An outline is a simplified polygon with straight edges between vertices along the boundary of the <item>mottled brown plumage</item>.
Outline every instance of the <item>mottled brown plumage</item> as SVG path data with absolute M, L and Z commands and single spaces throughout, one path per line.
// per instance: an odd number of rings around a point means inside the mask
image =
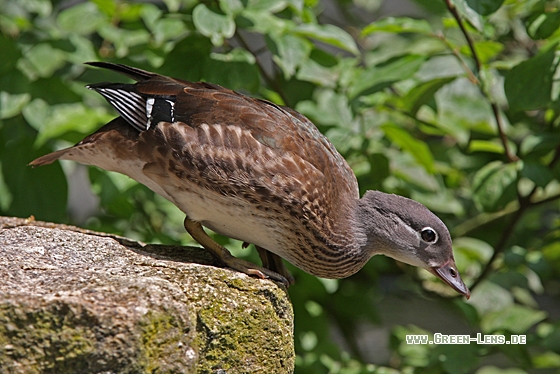
M 121 115 L 73 147 L 46 155 L 32 162 L 34 166 L 47 164 L 59 159 L 73 160 L 128 175 L 173 202 L 188 216 L 184 225 L 193 236 L 227 265 L 250 274 L 282 280 L 275 272 L 232 258 L 226 250 L 205 237 L 200 224 L 225 235 L 260 247 L 259 253 L 268 266 L 288 277 L 276 255 L 317 276 L 332 278 L 346 277 L 358 271 L 373 254 L 382 253 L 408 263 L 429 269 L 461 293 L 469 295 L 455 269 L 449 234 L 443 223 L 422 205 L 399 196 L 370 191 L 360 200 L 356 178 L 347 163 L 331 144 L 306 117 L 288 108 L 278 106 L 270 102 L 249 97 L 210 83 L 195 83 L 166 77 L 118 64 L 92 63 L 125 74 L 139 82 L 135 84 L 100 83 L 90 86 L 108 99 Z M 426 227 L 436 233 L 435 242 L 422 244 Z

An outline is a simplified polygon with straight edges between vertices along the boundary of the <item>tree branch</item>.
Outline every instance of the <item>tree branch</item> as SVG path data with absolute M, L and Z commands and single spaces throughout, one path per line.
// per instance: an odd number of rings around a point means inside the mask
M 451 0 L 445 0 L 446 5 L 449 11 L 453 16 L 456 20 L 466 40 L 471 51 L 471 53 L 477 67 L 477 70 L 480 71 L 482 67 L 480 60 L 474 46 L 474 42 L 467 31 L 463 23 L 460 15 Z
M 522 217 L 526 210 L 536 205 L 536 203 L 532 203 L 531 199 L 535 194 L 537 190 L 537 186 L 535 186 L 529 194 L 525 196 L 518 195 L 519 209 L 514 212 L 510 221 L 504 229 L 498 241 L 494 247 L 494 252 L 482 272 L 471 286 L 470 288 L 471 292 L 483 280 L 489 275 L 493 264 L 500 254 L 504 251 L 516 225 Z
M 517 211 L 519 208 L 518 204 L 508 204 L 505 208 L 497 212 L 492 213 L 488 213 L 484 212 L 477 215 L 469 219 L 454 227 L 452 233 L 452 237 L 456 237 L 469 236 L 471 232 L 476 231 L 480 226 L 486 225 L 499 219 L 509 215 Z
M 498 105 L 490 97 L 483 87 L 483 82 L 479 79 L 477 80 L 481 83 L 478 86 L 483 94 L 488 100 L 491 106 L 496 122 L 500 138 L 503 145 L 506 157 L 509 162 L 514 162 L 520 159 L 515 154 L 511 152 L 504 129 L 503 121 L 502 121 Z M 449 11 L 453 16 L 457 22 L 461 31 L 463 34 L 466 40 L 476 66 L 478 72 L 482 71 L 482 65 L 473 41 L 465 27 L 461 17 L 451 0 L 444 0 Z
M 478 285 L 483 280 L 489 275 L 493 264 L 500 254 L 504 251 L 513 231 L 513 230 L 527 208 L 521 207 L 516 211 L 515 211 L 512 218 L 505 228 L 502 231 L 502 233 L 498 241 L 494 247 L 494 252 L 481 273 L 472 285 L 469 287 L 472 292 Z
M 511 151 L 509 147 L 508 141 L 501 118 L 499 110 L 498 105 L 489 98 L 490 104 L 495 117 L 498 130 L 500 138 L 502 142 L 506 156 L 509 162 L 514 162 L 519 160 L 519 157 L 513 153 Z
M 447 45 L 447 46 L 452 52 L 458 60 L 467 74 L 470 81 L 477 86 L 481 85 L 479 80 L 474 73 L 467 64 L 459 52 L 452 43 L 449 42 L 443 34 L 438 32 L 434 34 L 437 38 Z

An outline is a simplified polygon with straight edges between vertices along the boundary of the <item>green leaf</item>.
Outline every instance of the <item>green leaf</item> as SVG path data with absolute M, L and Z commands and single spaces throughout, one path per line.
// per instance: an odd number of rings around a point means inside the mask
M 523 167 L 520 173 L 521 176 L 529 179 L 538 186 L 544 188 L 554 179 L 554 175 L 551 169 L 542 164 L 535 162 L 528 161 L 523 163 Z
M 2 58 L 0 58 L 0 75 L 10 72 L 10 70 L 14 69 L 18 61 L 21 56 L 21 54 L 16 44 L 13 39 L 7 38 L 0 33 L 0 51 L 2 51 Z
M 289 34 L 276 35 L 272 34 L 270 36 L 276 47 L 277 53 L 273 55 L 273 58 L 276 63 L 283 71 L 285 79 L 288 79 L 294 75 L 297 67 L 301 65 L 308 57 L 311 51 L 312 47 L 309 41 L 295 35 Z
M 343 95 L 337 93 L 330 89 L 323 89 L 318 93 L 315 102 L 304 101 L 299 103 L 296 109 L 301 111 L 316 120 L 319 125 L 331 125 L 346 129 L 347 134 L 347 129 L 351 128 L 352 118 L 352 113 L 347 98 Z
M 112 17 L 115 13 L 117 9 L 117 5 L 114 1 L 110 0 L 90 0 L 91 2 L 97 6 L 98 10 L 104 13 L 110 17 Z
M 150 33 L 145 29 L 137 29 L 129 30 L 117 27 L 111 24 L 104 24 L 96 31 L 104 38 L 108 41 L 114 43 L 115 53 L 116 57 L 124 57 L 130 53 L 131 48 L 148 43 L 150 39 Z
M 494 251 L 492 247 L 486 242 L 479 239 L 468 237 L 460 237 L 453 240 L 453 248 L 455 253 L 459 254 L 466 259 L 478 263 L 486 263 L 491 257 Z M 461 261 L 457 260 L 458 265 Z
M 436 346 L 432 354 L 440 360 L 446 373 L 472 373 L 473 369 L 478 366 L 479 357 L 478 348 L 475 344 L 472 344 L 461 346 L 461 349 L 457 349 L 457 346 L 449 344 L 444 344 Z
M 278 34 L 286 32 L 292 32 L 293 28 L 295 27 L 296 23 L 290 19 L 286 19 L 275 16 L 266 11 L 246 9 L 242 12 L 241 16 L 236 19 L 240 25 L 239 27 L 245 27 L 247 30 L 264 34 L 270 34 L 268 33 Z
M 405 151 L 409 152 L 419 164 L 423 166 L 429 174 L 433 174 L 435 171 L 433 155 L 426 143 L 413 137 L 405 130 L 396 126 L 387 124 L 381 126 L 382 129 L 387 137 L 395 144 Z
M 284 0 L 247 0 L 247 8 L 251 10 L 266 11 L 272 13 L 280 12 L 287 7 L 288 2 Z
M 549 261 L 552 263 L 556 263 L 560 264 L 560 241 L 556 241 L 549 244 L 542 248 L 542 252 L 544 257 Z
M 504 90 L 511 110 L 516 111 L 536 110 L 546 107 L 551 101 L 551 94 L 553 78 L 557 63 L 554 63 L 555 57 L 555 48 L 551 47 L 546 51 L 517 65 L 505 74 Z
M 314 24 L 301 24 L 294 29 L 294 32 L 299 35 L 311 38 L 331 45 L 352 53 L 358 56 L 359 51 L 354 40 L 347 32 L 336 26 L 328 24 L 324 25 Z
M 52 2 L 48 0 L 28 0 L 19 2 L 23 8 L 32 13 L 36 13 L 44 18 L 48 17 L 52 11 Z
M 489 40 L 485 40 L 483 41 L 479 41 L 474 43 L 475 48 L 477 55 L 479 59 L 483 64 L 487 63 L 494 58 L 500 53 L 504 50 L 504 45 L 501 43 Z M 467 45 L 463 45 L 460 49 L 461 53 L 468 56 L 472 56 L 471 49 Z
M 57 22 L 60 28 L 70 33 L 75 33 L 82 35 L 90 34 L 93 32 L 104 22 L 106 17 L 102 14 L 94 3 L 89 2 L 85 2 L 70 7 L 62 11 L 57 18 Z
M 452 1 L 461 14 L 467 19 L 470 24 L 478 30 L 482 32 L 484 24 L 484 21 L 481 15 L 469 6 L 468 0 L 452 0 Z
M 536 355 L 533 359 L 534 366 L 539 369 L 546 368 L 554 369 L 560 367 L 560 354 L 552 352 L 544 352 L 546 353 Z
M 220 8 L 224 13 L 233 17 L 237 16 L 237 15 L 243 11 L 244 7 L 243 2 L 240 0 L 219 0 Z
M 431 25 L 426 21 L 404 17 L 400 18 L 389 17 L 380 21 L 374 22 L 365 27 L 362 31 L 362 36 L 366 36 L 370 34 L 378 32 L 399 33 L 410 33 L 431 34 L 432 30 Z
M 353 85 L 349 88 L 349 94 L 350 98 L 354 98 L 359 95 L 365 95 L 373 93 L 382 89 L 394 83 L 411 77 L 422 65 L 427 56 L 415 55 L 404 55 L 389 60 L 381 64 L 370 67 L 358 74 Z
M 421 203 L 431 210 L 440 213 L 445 213 L 452 214 L 456 216 L 462 216 L 464 213 L 464 209 L 460 202 L 457 199 L 449 190 L 444 190 L 429 194 L 415 191 L 412 191 L 411 198 Z
M 25 60 L 20 60 L 21 66 L 32 79 L 36 79 L 38 77 L 50 77 L 53 73 L 64 65 L 65 61 L 66 53 L 59 49 L 53 48 L 49 43 L 41 43 L 32 47 L 25 55 Z
M 321 86 L 328 87 L 335 87 L 339 76 L 337 72 L 318 63 L 313 59 L 307 59 L 303 62 L 302 62 L 299 70 L 296 75 L 297 79 L 314 83 Z
M 455 139 L 460 144 L 467 147 L 471 132 L 474 130 L 491 135 L 495 135 L 496 131 L 494 124 L 495 119 L 487 100 L 481 94 L 479 89 L 475 86 L 466 78 L 459 78 L 444 86 L 436 92 L 435 96 L 437 108 L 437 126 Z
M 518 171 L 523 163 L 511 163 L 505 164 L 500 161 L 494 161 L 481 168 L 474 176 L 472 185 L 474 197 L 473 198 L 480 210 L 487 211 L 497 211 L 511 201 L 515 199 L 516 195 L 516 184 L 518 177 Z
M 12 198 L 5 214 L 14 216 L 23 217 L 35 216 L 37 219 L 58 222 L 66 220 L 67 187 L 66 180 L 59 163 L 45 167 L 35 168 L 28 167 L 28 163 L 34 159 L 51 151 L 47 146 L 37 149 L 33 146 L 34 139 L 32 133 L 22 120 L 17 120 L 11 123 L 16 127 L 10 126 L 0 130 L 0 157 L 4 184 Z
M 510 368 L 502 369 L 495 366 L 485 366 L 476 371 L 476 374 L 527 374 L 527 371 L 526 371 L 522 369 L 514 368 Z
M 528 329 L 536 323 L 546 319 L 547 313 L 545 312 L 518 305 L 512 305 L 506 308 L 486 314 L 481 321 L 481 328 L 484 333 L 503 332 L 510 332 L 514 334 L 521 334 L 526 333 Z
M 538 12 L 531 16 L 526 23 L 527 32 L 531 38 L 536 40 L 545 39 L 551 36 L 560 26 L 560 12 L 542 13 Z
M 43 100 L 37 99 L 24 108 L 23 114 L 28 123 L 32 125 L 39 133 L 36 140 L 36 145 L 40 146 L 51 139 L 59 137 L 69 132 L 78 130 L 84 133 L 93 132 L 101 123 L 109 121 L 113 116 L 107 114 L 102 108 L 90 108 L 81 103 L 65 104 L 61 104 L 53 106 L 48 106 Z
M 178 12 L 181 7 L 190 8 L 194 5 L 192 0 L 191 1 L 177 0 L 163 0 L 163 2 L 167 7 L 170 12 L 174 13 Z
M 181 40 L 167 56 L 164 63 L 160 68 L 160 73 L 193 81 L 203 80 L 222 85 L 234 90 L 238 90 L 242 89 L 247 90 L 256 91 L 260 84 L 258 69 L 255 64 L 251 62 L 248 52 L 235 49 L 226 54 L 212 53 L 213 47 L 211 43 L 207 38 L 195 33 Z M 185 70 L 185 66 L 190 67 Z
M 390 167 L 388 158 L 384 155 L 379 153 L 373 153 L 368 155 L 367 159 L 370 166 L 369 172 L 362 174 L 357 176 L 360 188 L 363 190 L 369 189 L 368 190 L 374 189 L 377 190 L 381 190 L 383 185 L 383 181 L 390 175 Z
M 75 64 L 82 64 L 86 61 L 94 61 L 98 58 L 96 53 L 96 49 L 92 42 L 86 37 L 75 34 L 71 34 L 68 38 L 71 43 L 74 46 L 75 50 L 68 53 L 67 58 L 68 62 Z M 60 83 L 66 85 L 66 82 L 59 81 Z
M 232 37 L 235 32 L 235 23 L 233 19 L 230 15 L 222 15 L 214 12 L 207 8 L 206 4 L 198 4 L 193 11 L 193 22 L 197 30 L 203 35 L 210 38 L 212 42 L 215 46 L 222 46 L 224 38 L 227 39 Z
M 466 0 L 466 1 L 470 8 L 477 12 L 479 14 L 485 16 L 492 14 L 500 8 L 504 1 L 505 0 Z
M 187 30 L 183 21 L 178 19 L 164 18 L 156 21 L 152 30 L 157 44 L 160 45 L 167 41 L 180 37 L 183 34 L 187 32 Z
M 4 119 L 12 117 L 19 114 L 22 110 L 27 104 L 30 100 L 31 96 L 27 93 L 19 94 L 11 94 L 7 92 L 0 91 L 0 119 Z
M 131 195 L 130 190 L 138 184 L 135 181 L 129 178 L 124 179 L 122 174 L 114 173 L 109 173 L 105 171 L 94 168 L 89 168 L 90 177 L 92 184 L 92 188 L 97 194 L 100 199 L 100 204 L 108 210 L 110 214 L 120 217 L 129 219 L 135 213 L 135 209 L 131 201 Z
M 526 137 L 523 140 L 520 147 L 521 154 L 534 158 L 543 156 L 555 149 L 560 143 L 560 133 L 554 132 L 548 132 L 540 134 L 530 134 Z
M 443 86 L 453 81 L 456 77 L 447 77 L 445 78 L 439 78 L 421 83 L 410 90 L 401 100 L 402 105 L 406 108 L 408 112 L 414 116 L 422 106 L 434 99 L 434 94 Z
M 225 62 L 244 62 L 250 64 L 254 64 L 256 61 L 255 57 L 248 51 L 244 49 L 239 48 L 235 48 L 227 53 L 211 53 L 210 56 L 212 59 Z
M 482 140 L 472 140 L 469 144 L 468 152 L 487 152 L 491 153 L 504 154 L 504 148 L 502 144 L 499 140 L 492 141 Z
M 446 78 L 450 77 L 459 78 L 464 76 L 464 69 L 458 61 L 453 56 L 447 55 L 436 55 L 426 60 L 419 71 L 416 73 L 415 78 L 419 79 L 420 81 L 425 82 L 440 78 Z
M 136 22 L 140 21 L 144 12 L 144 8 L 147 6 L 153 9 L 155 7 L 150 4 L 144 4 L 133 2 L 126 2 L 118 5 L 117 12 L 118 10 L 117 17 L 123 22 Z
M 510 292 L 506 289 L 490 281 L 482 281 L 473 293 L 469 302 L 477 311 L 479 315 L 483 316 L 490 313 L 497 313 L 514 305 L 514 299 Z

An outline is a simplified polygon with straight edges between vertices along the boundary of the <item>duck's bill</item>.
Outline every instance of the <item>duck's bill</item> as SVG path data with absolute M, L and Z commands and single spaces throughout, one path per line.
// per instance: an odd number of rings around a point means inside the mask
M 465 285 L 460 276 L 455 264 L 454 260 L 450 260 L 443 265 L 439 267 L 430 268 L 430 272 L 442 280 L 452 288 L 459 293 L 463 295 L 468 299 L 470 298 L 470 291 Z

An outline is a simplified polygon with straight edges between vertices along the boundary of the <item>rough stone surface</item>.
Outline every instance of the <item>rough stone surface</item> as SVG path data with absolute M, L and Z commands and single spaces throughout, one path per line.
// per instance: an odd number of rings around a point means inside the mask
M 213 259 L 207 252 L 198 248 L 154 245 L 144 245 L 124 238 L 82 230 L 74 227 L 0 216 L 0 372 L 11 373 L 293 373 L 294 360 L 292 308 L 285 290 L 272 282 L 252 278 L 231 270 L 215 267 Z

